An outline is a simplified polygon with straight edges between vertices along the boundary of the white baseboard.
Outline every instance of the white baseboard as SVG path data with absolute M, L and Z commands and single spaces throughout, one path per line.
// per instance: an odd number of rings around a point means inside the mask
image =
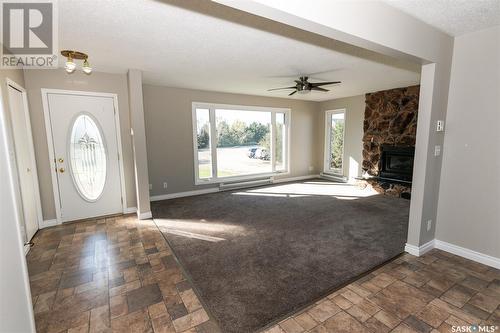
M 313 174 L 315 175 L 309 175 L 293 177 L 281 178 L 275 179 L 277 178 L 273 178 L 273 183 L 279 183 L 297 181 L 312 179 L 321 177 L 317 174 Z
M 465 248 L 449 243 L 439 240 L 435 240 L 435 248 L 472 260 L 480 263 L 485 265 L 500 269 L 500 258 L 498 258 L 485 254 Z
M 204 189 L 188 191 L 159 195 L 151 196 L 149 201 L 158 201 L 171 199 L 184 197 L 200 195 L 218 192 L 220 191 L 219 187 L 208 188 Z M 320 178 L 318 174 L 310 175 L 303 176 L 273 179 L 273 183 L 280 183 L 287 182 L 304 180 L 316 178 Z
M 127 214 L 136 213 L 137 211 L 137 207 L 124 207 L 123 210 L 123 214 Z
M 61 224 L 61 223 L 58 222 L 57 219 L 52 219 L 48 220 L 45 220 L 41 223 L 43 224 L 39 226 L 40 228 L 41 229 L 54 226 Z
M 436 248 L 462 257 L 494 268 L 500 269 L 500 258 L 498 258 L 462 247 L 449 243 L 435 239 L 434 239 L 426 243 L 421 246 L 415 246 L 410 244 L 406 244 L 405 248 L 405 252 L 416 256 L 420 256 L 431 250 L 431 249 Z
M 140 220 L 151 219 L 152 217 L 152 213 L 151 211 L 142 213 L 139 213 L 139 211 L 137 211 L 138 219 Z
M 219 192 L 219 188 L 218 187 L 214 187 L 212 188 L 203 189 L 197 190 L 189 191 L 173 193 L 160 195 L 152 196 L 150 197 L 150 201 L 158 201 L 171 199 L 183 197 L 200 195 L 205 194 Z
M 432 240 L 420 246 L 417 246 L 406 243 L 405 248 L 405 252 L 407 252 L 415 256 L 420 256 L 424 254 L 434 248 L 434 240 Z
M 348 182 L 348 178 L 344 176 L 329 174 L 325 173 L 321 173 L 319 176 L 322 178 L 339 182 L 347 183 Z

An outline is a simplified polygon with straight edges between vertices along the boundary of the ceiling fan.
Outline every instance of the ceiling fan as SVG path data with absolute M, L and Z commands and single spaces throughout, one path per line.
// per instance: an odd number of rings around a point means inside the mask
M 341 83 L 341 81 L 322 82 L 314 83 L 308 82 L 308 78 L 307 76 L 303 76 L 298 79 L 293 81 L 297 84 L 294 86 L 279 88 L 269 89 L 268 91 L 280 90 L 289 89 L 295 89 L 294 91 L 289 94 L 289 96 L 293 95 L 298 92 L 304 94 L 304 93 L 308 93 L 313 90 L 326 92 L 330 90 L 322 88 L 321 87 L 321 86 Z

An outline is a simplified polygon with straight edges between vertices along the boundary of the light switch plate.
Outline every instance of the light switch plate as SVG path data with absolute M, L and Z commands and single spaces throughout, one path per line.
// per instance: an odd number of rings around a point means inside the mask
M 441 132 L 444 131 L 444 122 L 443 120 L 439 120 L 437 121 L 436 130 L 437 132 Z

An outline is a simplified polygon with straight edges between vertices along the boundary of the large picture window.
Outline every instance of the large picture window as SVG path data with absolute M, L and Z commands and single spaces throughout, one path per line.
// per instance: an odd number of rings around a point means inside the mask
M 279 173 L 286 173 L 288 169 L 288 158 L 290 109 L 258 107 L 223 105 L 200 103 L 193 103 L 193 131 L 195 166 L 195 180 L 196 184 L 246 179 Z
M 325 159 L 324 172 L 337 175 L 343 175 L 343 164 L 344 146 L 345 124 L 345 109 L 326 111 L 325 122 Z

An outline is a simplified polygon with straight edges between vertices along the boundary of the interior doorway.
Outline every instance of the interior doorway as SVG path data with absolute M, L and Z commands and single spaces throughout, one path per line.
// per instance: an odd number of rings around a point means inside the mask
M 38 180 L 32 135 L 30 118 L 26 92 L 24 88 L 8 78 L 7 82 L 8 98 L 10 109 L 10 118 L 17 170 L 18 182 L 20 188 L 22 215 L 22 219 L 20 227 L 23 240 L 24 243 L 29 243 L 43 221 L 40 198 Z

